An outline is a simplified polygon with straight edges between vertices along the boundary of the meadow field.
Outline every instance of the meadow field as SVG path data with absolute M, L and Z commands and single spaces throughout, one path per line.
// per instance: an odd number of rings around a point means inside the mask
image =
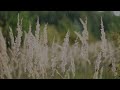
M 44 26 L 39 23 L 40 19 L 37 16 L 36 23 L 34 23 L 35 30 L 33 32 L 33 27 L 30 22 L 29 24 L 28 31 L 23 30 L 23 26 L 25 26 L 26 25 L 21 22 L 25 21 L 18 15 L 17 20 L 16 29 L 14 30 L 10 24 L 9 26 L 8 35 L 9 39 L 7 39 L 5 34 L 4 36 L 3 31 L 4 33 L 2 26 L 0 29 L 0 79 L 119 79 L 120 73 L 120 42 L 119 38 L 120 38 L 118 33 L 114 34 L 112 34 L 115 39 L 113 38 L 107 38 L 103 19 L 102 15 L 99 19 L 99 24 L 100 28 L 95 30 L 100 32 L 99 33 L 100 40 L 90 41 L 90 35 L 88 25 L 89 25 L 89 21 L 87 17 L 81 18 L 80 16 L 79 21 L 81 25 L 81 32 L 79 31 L 74 31 L 72 32 L 68 29 L 64 36 L 64 34 L 63 33 L 64 38 L 61 39 L 59 36 L 55 35 L 55 31 L 50 29 L 49 27 L 49 23 L 45 23 Z M 74 38 L 71 39 L 71 35 L 74 35 Z M 52 38 L 49 38 L 49 35 L 51 35 Z M 14 31 L 17 33 L 16 34 L 12 32 Z M 51 33 L 51 34 L 48 34 L 48 32 Z

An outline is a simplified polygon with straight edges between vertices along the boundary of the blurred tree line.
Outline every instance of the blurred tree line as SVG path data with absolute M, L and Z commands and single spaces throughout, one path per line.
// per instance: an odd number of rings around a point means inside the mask
M 32 29 L 34 33 L 35 28 L 35 24 L 38 16 L 40 21 L 41 27 L 43 27 L 45 23 L 48 23 L 48 27 L 50 30 L 49 29 L 48 34 L 52 37 L 54 33 L 58 34 L 59 38 L 64 38 L 65 34 L 68 30 L 71 32 L 71 41 L 73 41 L 76 37 L 73 31 L 76 30 L 81 32 L 82 30 L 82 26 L 79 20 L 79 18 L 85 19 L 86 16 L 88 19 L 88 30 L 90 34 L 90 39 L 92 40 L 96 40 L 100 39 L 100 17 L 102 16 L 103 18 L 105 30 L 108 35 L 110 35 L 111 32 L 119 32 L 120 30 L 120 16 L 115 16 L 113 12 L 111 11 L 100 12 L 94 11 L 0 11 L 0 26 L 3 28 L 3 32 L 5 36 L 7 36 L 9 32 L 9 27 L 10 25 L 13 29 L 14 34 L 16 34 L 17 18 L 18 13 L 21 15 L 19 16 L 23 18 L 23 30 L 24 30 L 28 31 L 29 25 L 30 22 L 32 25 Z M 61 41 L 63 39 L 59 40 Z

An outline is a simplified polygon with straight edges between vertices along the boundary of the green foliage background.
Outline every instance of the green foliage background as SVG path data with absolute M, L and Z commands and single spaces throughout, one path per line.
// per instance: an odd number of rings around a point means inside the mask
M 9 30 L 9 26 L 11 26 L 13 29 L 14 34 L 16 35 L 17 17 L 18 13 L 19 13 L 21 18 L 23 18 L 23 30 L 28 31 L 29 27 L 29 23 L 33 24 L 32 25 L 32 29 L 34 33 L 35 29 L 35 26 L 37 18 L 38 17 L 39 17 L 41 26 L 41 30 L 45 23 L 48 23 L 48 29 L 49 41 L 51 42 L 54 36 L 55 36 L 61 43 L 63 39 L 65 35 L 65 33 L 69 30 L 71 33 L 70 42 L 73 43 L 76 37 L 73 31 L 79 31 L 81 32 L 83 27 L 82 26 L 79 20 L 79 18 L 85 19 L 83 18 L 87 17 L 88 19 L 88 30 L 90 34 L 90 41 L 95 41 L 100 39 L 100 17 L 102 16 L 103 18 L 105 30 L 108 38 L 114 38 L 120 36 L 118 35 L 114 35 L 116 33 L 120 32 L 120 16 L 115 16 L 113 12 L 111 11 L 100 12 L 96 11 L 0 11 L 0 25 L 3 29 L 3 33 L 6 38 L 8 37 Z M 113 35 L 111 35 L 112 33 Z

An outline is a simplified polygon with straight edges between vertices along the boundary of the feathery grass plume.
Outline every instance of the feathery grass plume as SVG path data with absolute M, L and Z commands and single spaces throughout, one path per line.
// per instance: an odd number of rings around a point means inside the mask
M 34 48 L 34 38 L 35 38 L 32 33 L 31 30 L 31 23 L 29 26 L 29 31 L 27 37 L 26 43 L 27 51 L 26 55 L 27 59 L 27 70 L 29 73 L 29 77 L 30 77 L 34 76 L 32 75 L 33 71 L 33 62 Z
M 82 58 L 88 62 L 90 65 L 91 63 L 89 59 L 88 52 L 88 47 L 89 49 L 88 45 L 88 41 L 87 43 L 89 37 L 88 37 L 87 24 L 87 16 L 85 22 L 80 18 L 81 24 L 82 22 L 83 28 L 84 29 L 81 36 L 78 32 L 75 32 L 75 33 L 80 39 L 82 43 L 81 50 L 81 58 Z
M 101 32 L 101 44 L 100 48 L 101 50 L 99 54 L 98 55 L 97 59 L 95 63 L 95 72 L 93 77 L 94 79 L 98 79 L 99 77 L 98 75 L 100 71 L 100 78 L 103 77 L 102 76 L 103 68 L 104 67 L 100 68 L 100 64 L 105 62 L 102 60 L 101 62 L 101 60 L 103 56 L 104 60 L 106 60 L 107 54 L 107 40 L 105 35 L 103 21 L 101 16 L 101 25 L 100 23 L 101 27 L 101 30 L 100 28 Z
M 52 76 L 54 76 L 56 68 L 57 62 L 57 57 L 56 52 L 57 54 L 57 48 L 55 44 L 55 36 L 54 36 L 52 45 L 51 50 L 51 64 L 52 72 Z
M 20 19 L 20 23 L 18 24 L 18 26 L 17 26 L 18 35 L 17 35 L 17 38 L 18 38 L 19 42 L 18 42 L 18 48 L 20 49 L 18 50 L 18 56 L 17 59 L 18 59 L 18 69 L 17 69 L 17 72 L 18 74 L 17 74 L 17 78 L 21 78 L 21 75 L 22 75 L 22 64 L 23 64 L 22 60 L 21 60 L 22 51 L 21 51 L 22 49 L 21 46 L 22 46 L 21 43 L 23 41 L 21 39 L 22 38 L 23 32 L 22 32 L 22 21 L 23 21 L 23 18 Z M 19 19 L 19 16 L 18 16 L 18 19 Z M 19 14 L 18 14 L 19 15 Z M 18 20 L 19 21 L 19 20 Z M 20 25 L 19 25 L 20 24 Z M 17 40 L 17 39 L 16 40 Z
M 110 63 L 112 63 L 112 65 L 111 69 L 115 77 L 118 75 L 116 68 L 116 60 L 114 54 L 115 52 L 113 48 L 111 43 L 108 44 L 109 51 L 109 55 Z
M 94 79 L 99 79 L 99 75 L 98 77 L 99 73 L 101 61 L 101 56 L 102 58 L 101 53 L 101 51 L 98 55 L 98 56 L 95 62 L 95 72 L 93 78 Z
M 89 35 L 88 37 L 87 25 L 87 16 L 85 22 L 82 22 L 84 21 L 80 18 L 81 23 L 82 23 L 83 27 L 84 31 L 83 29 L 82 35 L 86 41 L 87 39 L 88 41 Z
M 19 15 L 18 13 L 18 18 L 17 27 L 16 31 L 17 29 L 17 35 L 15 39 L 15 40 L 14 42 L 14 37 L 12 31 L 12 30 L 9 26 L 10 31 L 9 35 L 10 34 L 11 43 L 11 47 L 10 51 L 11 55 L 10 60 L 10 64 L 12 71 L 13 77 L 16 78 L 17 78 L 17 77 L 16 73 L 17 75 L 16 71 L 18 71 L 18 67 L 19 65 L 17 64 L 20 64 L 18 58 L 21 53 L 20 51 L 21 45 L 22 29 L 22 18 L 20 23 Z
M 95 73 L 98 73 L 99 74 L 99 70 L 100 72 L 100 78 L 103 78 L 102 77 L 103 68 L 102 66 L 100 70 L 100 68 L 99 69 L 100 63 L 105 64 L 105 62 L 107 59 L 108 58 L 107 53 L 108 52 L 107 41 L 104 29 L 103 20 L 101 16 L 101 25 L 100 23 L 101 27 L 101 30 L 100 28 L 101 32 L 101 43 L 100 47 L 101 51 L 100 50 L 101 55 L 98 55 L 98 59 L 96 60 L 95 67 Z M 98 75 L 95 74 L 94 73 L 94 78 L 99 78 Z M 101 59 L 101 58 L 103 58 L 102 62 Z M 96 66 L 97 64 L 97 68 Z M 97 70 L 97 71 L 96 72 L 96 70 Z M 96 76 L 95 77 L 95 75 L 96 75 Z
M 40 78 L 41 77 L 40 74 L 41 76 L 40 69 L 40 64 L 41 62 L 40 57 L 42 52 L 42 48 L 40 47 L 42 47 L 40 41 L 40 28 L 39 19 L 38 17 L 37 22 L 35 34 L 34 43 L 34 51 L 33 49 L 34 53 L 33 51 L 34 56 L 33 54 L 33 59 L 34 69 L 33 67 L 34 74 L 34 78 Z
M 69 45 L 69 39 L 70 33 L 69 30 L 66 34 L 66 36 L 65 36 L 62 48 L 61 55 L 61 69 L 64 74 L 66 70 L 65 71 L 67 63 L 67 56 Z
M 17 30 L 17 36 L 15 42 L 15 46 L 18 53 L 19 51 L 19 49 L 21 45 L 21 41 L 22 33 L 22 18 L 20 23 L 19 19 L 19 15 L 18 13 L 18 17 Z
M 47 44 L 48 43 L 47 38 L 47 24 L 45 25 L 42 35 L 40 35 L 40 27 L 39 20 L 38 18 L 37 23 L 35 35 L 36 39 L 35 37 L 34 47 L 35 45 L 34 52 L 34 62 L 33 60 L 34 65 L 34 69 L 35 73 L 34 71 L 36 78 L 44 78 L 42 79 L 47 78 L 47 70 L 49 66 L 48 59 L 48 50 L 49 48 Z M 40 40 L 39 38 L 40 36 Z
M 38 16 L 36 27 L 35 36 L 37 40 L 38 41 L 39 41 L 40 29 L 39 18 Z
M 101 46 L 102 55 L 106 60 L 107 56 L 107 42 L 106 35 L 104 29 L 103 20 L 101 16 L 101 30 L 100 28 L 101 32 L 101 41 L 102 39 Z
M 70 70 L 72 73 L 73 79 L 75 76 L 75 66 L 73 54 L 72 50 L 71 49 L 69 53 L 70 61 Z
M 7 78 L 11 79 L 12 77 L 10 68 L 9 63 L 9 58 L 7 53 L 6 42 L 2 34 L 1 27 L 0 29 L 0 78 Z
M 47 78 L 47 68 L 49 67 L 48 58 L 48 50 L 49 48 L 47 44 L 48 40 L 47 42 L 47 23 L 44 28 L 43 33 L 42 32 L 40 36 L 39 35 L 40 29 L 39 20 L 37 20 L 37 24 L 36 28 L 35 37 L 33 35 L 34 39 L 33 42 L 34 46 L 33 51 L 33 59 L 32 64 L 33 62 L 33 68 L 34 78 L 44 78 L 42 79 Z M 40 37 L 40 39 L 38 38 Z

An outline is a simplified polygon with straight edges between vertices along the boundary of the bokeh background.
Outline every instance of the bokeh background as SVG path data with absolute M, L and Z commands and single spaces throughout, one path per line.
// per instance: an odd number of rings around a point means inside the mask
M 79 18 L 81 18 L 84 20 L 86 16 L 88 19 L 88 29 L 90 36 L 89 35 L 90 39 L 89 37 L 90 42 L 94 42 L 100 40 L 100 18 L 102 15 L 103 19 L 104 25 L 107 38 L 110 39 L 114 39 L 114 40 L 117 44 L 116 37 L 117 39 L 120 35 L 120 20 L 119 11 L 0 11 L 0 28 L 1 26 L 3 30 L 3 34 L 6 38 L 7 40 L 9 37 L 9 26 L 11 26 L 13 30 L 14 34 L 15 35 L 16 35 L 17 17 L 19 12 L 20 18 L 23 18 L 23 30 L 28 31 L 29 29 L 29 23 L 33 24 L 32 25 L 32 31 L 34 34 L 37 18 L 38 16 L 39 18 L 40 23 L 41 27 L 41 31 L 42 30 L 45 24 L 48 23 L 48 31 L 49 43 L 50 43 L 54 36 L 60 41 L 58 42 L 63 42 L 63 39 L 65 35 L 68 30 L 70 31 L 70 43 L 73 43 L 76 37 L 76 36 L 74 33 L 74 31 L 78 31 L 82 32 L 83 28 L 80 22 Z

